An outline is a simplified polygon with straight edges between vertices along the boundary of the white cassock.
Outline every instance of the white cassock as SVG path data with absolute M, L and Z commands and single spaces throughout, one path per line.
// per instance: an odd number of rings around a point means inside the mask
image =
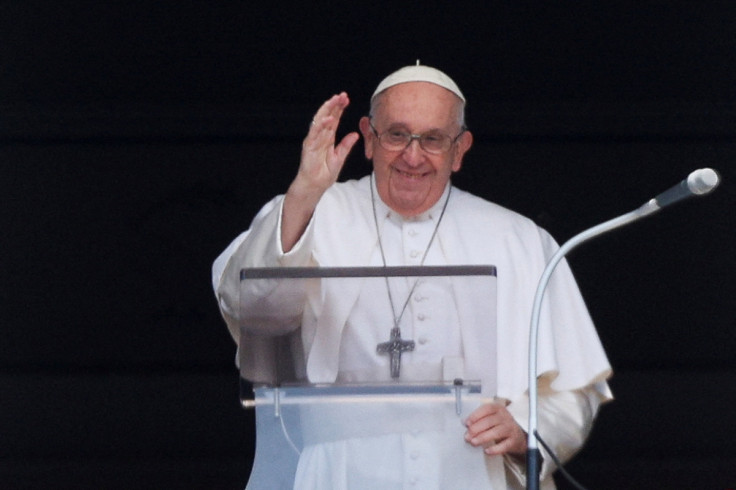
M 423 265 L 493 265 L 498 269 L 496 328 L 488 328 L 487 312 L 477 306 L 488 302 L 487 291 L 460 290 L 448 279 L 432 279 L 414 284 L 415 279 L 392 279 L 389 284 L 393 301 L 392 309 L 385 281 L 372 281 L 366 284 L 326 281 L 319 286 L 287 290 L 252 291 L 251 299 L 240 298 L 240 268 L 249 267 L 308 266 L 337 267 L 383 265 L 371 200 L 370 176 L 360 180 L 335 184 L 324 194 L 304 235 L 290 253 L 284 254 L 279 243 L 282 196 L 275 198 L 260 211 L 249 230 L 237 238 L 214 263 L 213 282 L 224 318 L 241 351 L 241 367 L 254 382 L 272 380 L 272 335 L 293 333 L 296 376 L 311 382 L 389 381 L 389 357 L 376 355 L 376 344 L 387 341 L 394 317 L 401 317 L 402 336 L 416 341 L 416 350 L 402 354 L 402 381 L 441 381 L 457 377 L 481 381 L 484 396 L 503 401 L 522 429 L 527 425 L 527 358 L 529 325 L 534 294 L 544 267 L 558 247 L 551 237 L 527 218 L 453 187 L 447 208 Z M 303 449 L 296 481 L 299 488 L 523 488 L 524 467 L 509 458 L 487 457 L 462 441 L 463 429 L 458 427 L 457 443 L 441 439 L 447 434 L 415 429 L 406 433 L 311 444 Z M 538 374 L 540 378 L 539 432 L 563 461 L 570 458 L 584 443 L 599 405 L 612 397 L 605 381 L 612 372 L 567 263 L 560 263 L 549 285 L 540 321 Z M 416 218 L 405 219 L 390 210 L 376 195 L 377 222 L 388 265 L 420 265 L 442 211 L 449 188 L 434 207 Z M 551 476 L 554 466 L 545 453 L 541 488 L 554 488 Z M 260 310 L 258 322 L 250 323 L 247 314 L 254 309 Z M 247 339 L 239 334 L 241 324 L 249 325 Z M 270 311 L 270 323 L 263 322 L 263 309 Z

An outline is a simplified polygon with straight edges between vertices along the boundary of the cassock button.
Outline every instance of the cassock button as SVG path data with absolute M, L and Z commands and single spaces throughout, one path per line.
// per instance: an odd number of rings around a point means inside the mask
M 420 321 L 424 321 L 426 318 L 427 317 L 423 314 L 421 313 L 417 315 L 417 319 Z
M 420 251 L 416 250 L 412 250 L 410 253 L 410 257 L 413 258 L 415 258 L 419 256 L 420 255 Z
M 420 345 L 425 345 L 428 341 L 429 340 L 425 337 L 420 337 L 419 336 L 418 341 Z

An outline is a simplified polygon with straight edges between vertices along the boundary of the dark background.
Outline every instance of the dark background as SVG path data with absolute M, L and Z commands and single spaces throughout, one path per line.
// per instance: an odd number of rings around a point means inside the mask
M 573 251 L 570 260 L 617 374 L 611 383 L 618 400 L 603 409 L 589 443 L 568 467 L 588 488 L 726 489 L 736 487 L 736 332 L 734 236 L 736 203 L 736 2 L 401 2 L 364 4 L 291 2 L 61 2 L 28 0 L 0 2 L 0 309 L 0 488 L 160 488 L 243 489 L 253 453 L 252 416 L 239 407 L 233 344 L 219 315 L 210 285 L 210 263 L 268 198 L 285 190 L 296 169 L 302 139 L 315 109 L 331 94 L 345 89 L 353 100 L 342 127 L 353 130 L 380 78 L 418 58 L 451 74 L 469 99 L 468 122 L 476 141 L 455 184 L 534 218 L 561 242 L 588 227 L 633 209 L 703 166 L 718 169 L 725 182 L 713 195 L 683 203 Z M 369 170 L 359 144 L 348 161 L 342 177 L 361 176 Z

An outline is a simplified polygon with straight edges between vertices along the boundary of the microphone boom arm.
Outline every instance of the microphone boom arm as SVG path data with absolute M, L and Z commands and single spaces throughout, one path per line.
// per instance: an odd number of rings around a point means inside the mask
M 708 168 L 693 171 L 687 179 L 657 196 L 635 210 L 590 228 L 576 235 L 563 244 L 547 264 L 540 279 L 535 295 L 532 313 L 529 342 L 528 376 L 529 406 L 527 457 L 527 490 L 538 490 L 541 461 L 541 453 L 537 443 L 538 407 L 537 372 L 538 330 L 542 301 L 546 287 L 557 265 L 569 251 L 588 240 L 654 213 L 671 204 L 690 197 L 709 193 L 720 184 L 720 176 L 715 170 Z
M 545 289 L 556 267 L 568 252 L 584 242 L 607 232 L 623 226 L 656 212 L 661 209 L 656 200 L 653 199 L 635 210 L 590 228 L 576 235 L 563 244 L 548 263 L 541 277 L 536 291 L 532 314 L 530 333 L 529 350 L 529 410 L 527 454 L 527 489 L 532 490 L 537 490 L 539 486 L 539 474 L 541 467 L 541 455 L 536 438 L 537 434 L 538 417 L 537 402 L 538 398 L 536 377 L 537 367 L 538 328 L 542 302 Z

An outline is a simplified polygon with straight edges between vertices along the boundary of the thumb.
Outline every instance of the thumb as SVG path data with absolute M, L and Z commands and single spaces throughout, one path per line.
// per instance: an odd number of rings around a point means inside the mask
M 338 162 L 342 165 L 359 138 L 359 134 L 356 132 L 351 132 L 345 136 L 335 148 L 335 157 Z

